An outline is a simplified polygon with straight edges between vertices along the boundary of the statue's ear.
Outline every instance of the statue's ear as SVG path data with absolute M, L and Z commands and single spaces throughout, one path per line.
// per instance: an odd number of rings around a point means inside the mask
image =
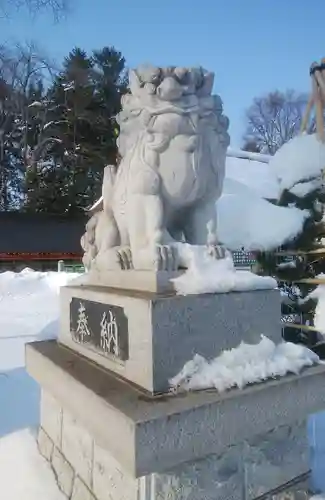
M 203 83 L 202 85 L 197 91 L 198 96 L 203 97 L 209 96 L 211 94 L 214 82 L 214 76 L 215 76 L 213 72 L 208 72 L 204 70 L 203 71 Z
M 133 95 L 139 95 L 141 87 L 141 83 L 136 71 L 131 69 L 129 72 L 129 87 Z

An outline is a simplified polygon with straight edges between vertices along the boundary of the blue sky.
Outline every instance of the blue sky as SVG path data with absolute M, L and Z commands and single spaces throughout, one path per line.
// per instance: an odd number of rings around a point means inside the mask
M 244 129 L 245 110 L 254 98 L 271 90 L 292 88 L 303 91 L 309 90 L 309 67 L 311 62 L 325 56 L 325 36 L 324 32 L 325 0 L 114 0 L 71 0 L 74 4 L 73 10 L 67 19 L 56 25 L 47 15 L 41 15 L 34 21 L 23 12 L 13 13 L 10 20 L 0 20 L 0 42 L 21 41 L 36 41 L 45 52 L 59 62 L 75 45 L 88 50 L 106 45 L 113 45 L 122 52 L 129 66 L 147 62 L 159 65 L 201 65 L 216 72 L 215 89 L 223 98 L 226 114 L 230 117 L 232 145 L 239 146 Z

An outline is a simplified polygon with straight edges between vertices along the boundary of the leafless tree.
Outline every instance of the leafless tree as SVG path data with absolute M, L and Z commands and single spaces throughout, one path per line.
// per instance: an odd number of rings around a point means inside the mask
M 4 80 L 15 90 L 21 94 L 25 95 L 29 86 L 39 80 L 52 81 L 56 71 L 56 67 L 53 61 L 48 58 L 35 43 L 30 42 L 23 45 L 17 44 L 13 47 L 9 47 L 5 45 L 0 46 L 0 79 Z
M 7 17 L 11 15 L 15 11 L 19 10 L 24 9 L 28 11 L 30 15 L 34 16 L 39 13 L 47 11 L 51 13 L 55 21 L 58 21 L 70 10 L 71 4 L 73 0 L 0 0 L 0 13 L 1 17 Z
M 38 49 L 34 44 L 27 44 L 24 46 L 18 45 L 13 48 L 4 46 L 0 46 L 0 208 L 6 209 L 6 191 L 11 170 L 19 168 L 18 164 L 13 162 L 9 170 L 6 161 L 6 156 L 5 152 L 8 148 L 10 144 L 21 148 L 21 162 L 20 167 L 26 168 L 29 162 L 30 154 L 30 149 L 28 143 L 28 134 L 30 114 L 37 112 L 37 108 L 30 109 L 28 98 L 28 92 L 32 85 L 36 85 L 39 80 L 45 81 L 53 79 L 55 73 L 55 69 L 53 65 Z M 11 172 L 14 177 L 17 172 Z
M 308 96 L 304 94 L 300 94 L 292 90 L 289 90 L 283 93 L 278 91 L 272 92 L 263 97 L 255 98 L 252 104 L 246 113 L 246 118 L 247 126 L 244 138 L 245 143 L 255 143 L 261 153 L 273 154 L 286 142 L 296 135 L 299 131 L 307 102 Z

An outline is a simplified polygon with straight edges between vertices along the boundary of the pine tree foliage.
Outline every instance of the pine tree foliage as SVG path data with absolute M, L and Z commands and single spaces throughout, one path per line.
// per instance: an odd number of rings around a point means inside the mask
M 29 105 L 38 95 L 43 93 L 43 80 L 50 67 L 45 59 L 39 55 L 33 45 L 22 46 L 18 45 L 12 49 L 5 47 L 0 47 L 0 184 L 0 210 L 10 210 L 20 208 L 24 200 L 24 191 L 25 175 L 28 156 L 30 149 L 34 147 L 34 134 L 33 129 L 34 125 L 31 119 L 29 111 Z
M 317 286 L 325 283 L 325 184 L 323 158 L 325 143 L 324 118 L 325 78 L 325 58 L 319 63 L 313 63 L 310 70 L 312 90 L 303 114 L 297 112 L 297 119 L 300 123 L 299 133 L 304 134 L 312 129 L 316 131 L 311 141 L 306 141 L 306 136 L 301 135 L 294 139 L 278 157 L 283 163 L 285 158 L 289 161 L 289 165 L 282 165 L 281 168 L 295 169 L 291 173 L 296 180 L 296 184 L 289 189 L 284 189 L 277 203 L 281 206 L 293 206 L 300 210 L 304 210 L 307 216 L 301 233 L 282 247 L 278 253 L 259 254 L 259 262 L 263 271 L 276 277 L 283 294 L 282 314 L 285 323 L 283 333 L 286 340 L 303 343 L 325 358 L 325 342 L 323 332 L 318 332 L 315 323 L 316 296 L 314 292 Z M 290 164 L 290 155 L 296 147 L 295 165 Z M 311 115 L 314 106 L 314 116 Z M 310 149 L 305 149 L 307 144 Z
M 283 326 L 284 338 L 289 341 L 303 343 L 323 354 L 324 349 L 323 344 L 319 344 L 320 336 L 313 328 L 314 322 L 315 300 L 307 297 L 316 287 L 318 283 L 309 281 L 314 279 L 325 271 L 325 222 L 324 218 L 325 192 L 324 184 L 318 179 L 311 179 L 307 181 L 299 183 L 297 191 L 292 187 L 290 191 L 284 190 L 277 204 L 285 207 L 292 206 L 308 211 L 308 216 L 305 221 L 302 231 L 297 237 L 283 245 L 277 252 L 259 253 L 257 257 L 262 273 L 276 277 L 283 295 L 282 311 L 284 322 L 302 325 L 304 327 Z M 315 189 L 307 190 L 313 180 L 315 181 Z
M 120 108 L 121 95 L 126 91 L 125 62 L 121 54 L 113 48 L 105 47 L 89 56 L 80 48 L 73 49 L 65 60 L 61 71 L 37 108 L 39 124 L 38 146 L 33 150 L 27 176 L 27 209 L 64 213 L 77 212 L 86 208 L 98 198 L 100 193 L 103 170 L 106 164 L 116 162 L 116 127 L 115 116 Z

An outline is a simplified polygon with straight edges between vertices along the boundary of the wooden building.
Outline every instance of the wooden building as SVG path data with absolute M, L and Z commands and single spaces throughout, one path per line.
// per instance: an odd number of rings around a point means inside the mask
M 82 254 L 80 239 L 85 229 L 85 225 L 88 219 L 86 215 L 75 216 L 57 215 L 42 213 L 4 212 L 0 212 L 0 271 L 11 270 L 19 271 L 26 267 L 39 270 L 56 270 L 58 266 L 58 261 L 62 260 L 68 265 L 81 264 Z

